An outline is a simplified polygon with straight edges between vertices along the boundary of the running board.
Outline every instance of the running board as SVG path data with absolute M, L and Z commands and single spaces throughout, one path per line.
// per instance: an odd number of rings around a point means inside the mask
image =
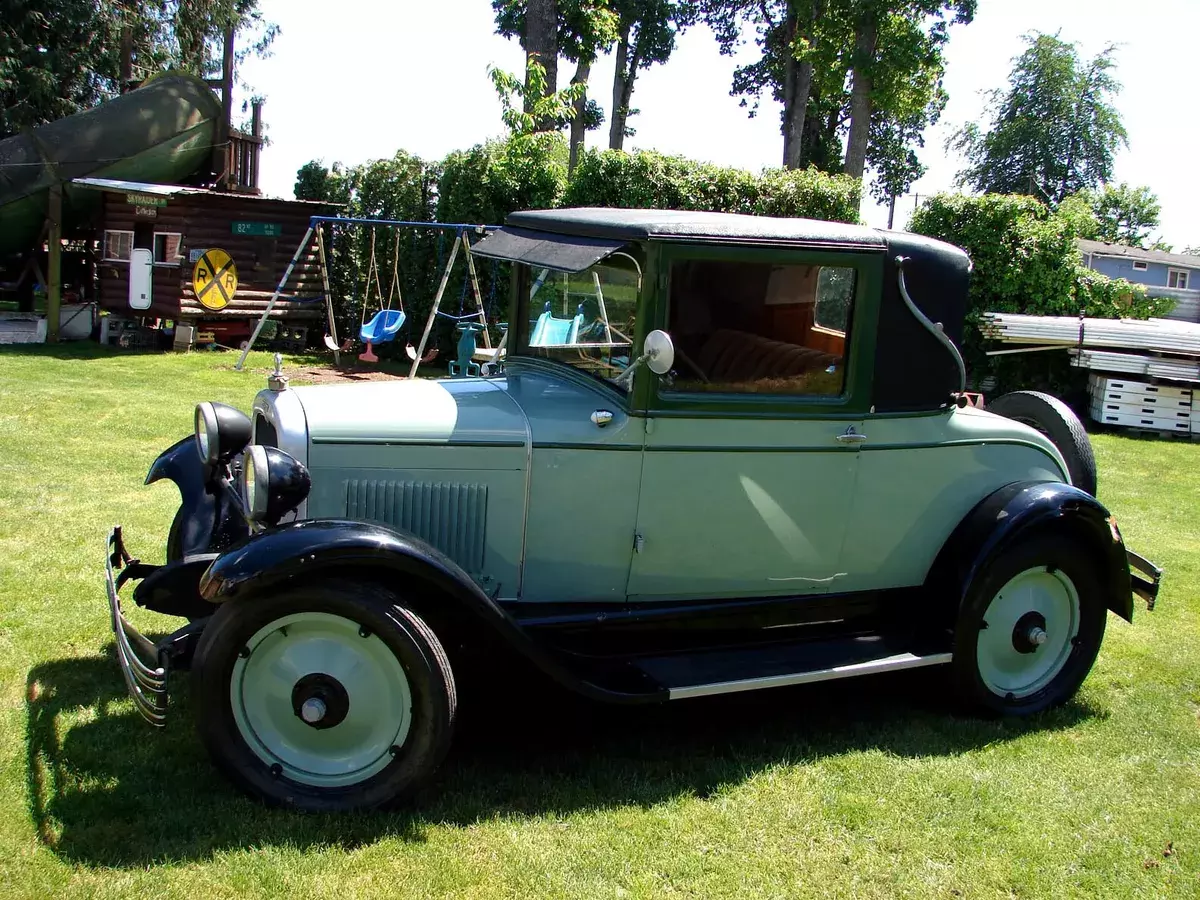
M 826 668 L 783 674 L 669 688 L 667 697 L 672 700 L 811 683 L 950 663 L 953 655 L 947 652 L 921 656 L 906 652 L 882 658 Z

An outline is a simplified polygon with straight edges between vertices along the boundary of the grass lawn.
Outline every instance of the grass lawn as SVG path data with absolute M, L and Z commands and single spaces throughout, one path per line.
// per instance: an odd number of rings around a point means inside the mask
M 1118 516 L 1128 541 L 1168 571 L 1158 610 L 1130 626 L 1112 617 L 1097 666 L 1073 704 L 1029 721 L 982 721 L 948 713 L 943 674 L 927 671 L 634 710 L 601 708 L 550 693 L 532 700 L 496 675 L 499 701 L 464 711 L 463 727 L 435 791 L 408 812 L 336 818 L 271 812 L 241 797 L 212 769 L 192 730 L 185 686 L 173 698 L 173 725 L 154 733 L 135 716 L 114 663 L 102 585 L 104 539 L 113 522 L 123 522 L 131 551 L 158 562 L 177 496 L 171 484 L 141 485 L 156 453 L 189 431 L 194 402 L 211 398 L 247 407 L 269 364 L 267 353 L 251 356 L 252 375 L 233 372 L 233 354 L 140 355 L 70 347 L 0 350 L 0 897 L 421 897 L 1200 897 L 1200 445 L 1097 435 L 1101 497 Z M 133 618 L 146 630 L 166 632 L 175 622 L 138 610 Z

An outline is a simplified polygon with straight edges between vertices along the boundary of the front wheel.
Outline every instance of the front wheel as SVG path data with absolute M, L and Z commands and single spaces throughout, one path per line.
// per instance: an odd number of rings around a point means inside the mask
M 225 604 L 213 616 L 198 645 L 193 665 L 196 681 L 198 730 L 216 764 L 242 789 L 268 803 L 311 811 L 342 811 L 380 807 L 401 801 L 427 783 L 448 749 L 456 712 L 455 682 L 444 649 L 430 628 L 390 592 L 358 585 L 323 584 Z
M 1074 695 L 1094 664 L 1106 627 L 1106 604 L 1095 564 L 1083 545 L 1069 535 L 1033 535 L 1001 553 L 971 586 L 960 610 L 956 628 L 953 664 L 958 692 L 970 705 L 1006 715 L 1028 715 L 1064 702 Z

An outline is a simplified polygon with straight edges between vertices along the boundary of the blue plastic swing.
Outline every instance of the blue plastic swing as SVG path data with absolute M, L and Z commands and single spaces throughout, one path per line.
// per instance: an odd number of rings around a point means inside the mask
M 529 341 L 530 347 L 549 347 L 575 344 L 584 319 L 582 304 L 578 307 L 576 316 L 571 319 L 560 319 L 553 316 L 551 310 L 551 302 L 547 301 L 541 314 L 535 324 Z
M 383 309 L 374 315 L 371 320 L 360 328 L 360 339 L 363 343 L 380 344 L 393 340 L 406 321 L 405 312 L 401 310 Z

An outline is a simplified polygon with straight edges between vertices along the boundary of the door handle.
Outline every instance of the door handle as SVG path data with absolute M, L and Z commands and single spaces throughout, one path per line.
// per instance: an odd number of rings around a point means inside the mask
M 611 423 L 614 417 L 613 412 L 606 410 L 596 410 L 591 414 L 590 418 L 593 423 L 599 427 L 604 427 Z
M 845 432 L 836 436 L 836 439 L 839 443 L 853 445 L 858 445 L 867 441 L 867 435 L 856 432 L 853 426 L 849 426 Z

